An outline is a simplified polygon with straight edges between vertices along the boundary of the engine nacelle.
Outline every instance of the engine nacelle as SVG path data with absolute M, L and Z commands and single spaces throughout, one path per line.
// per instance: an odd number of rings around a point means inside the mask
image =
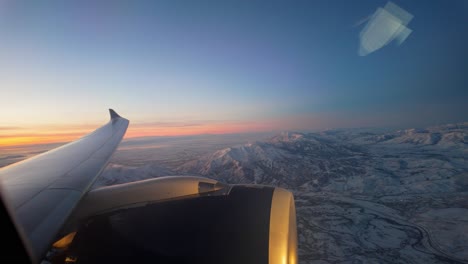
M 102 188 L 89 193 L 77 210 L 74 219 L 77 233 L 66 247 L 67 258 L 69 262 L 84 263 L 121 262 L 182 263 L 253 263 L 257 264 L 266 263 L 276 264 L 297 263 L 297 244 L 296 215 L 293 194 L 285 189 L 258 185 L 225 185 L 213 180 L 197 177 L 165 177 L 145 181 Z M 65 246 L 58 241 L 55 245 Z

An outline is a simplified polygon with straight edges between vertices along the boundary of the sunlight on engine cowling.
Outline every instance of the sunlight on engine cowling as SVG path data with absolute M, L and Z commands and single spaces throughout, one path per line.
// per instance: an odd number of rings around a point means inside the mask
M 55 248 L 60 249 L 64 249 L 68 248 L 68 246 L 72 243 L 74 238 L 76 234 L 76 232 L 72 232 L 67 235 L 63 237 L 59 240 L 54 243 L 53 246 Z
M 293 193 L 281 188 L 275 188 L 273 195 L 271 208 L 270 219 L 269 257 L 269 264 L 295 264 L 298 262 L 297 253 L 297 238 L 296 215 Z

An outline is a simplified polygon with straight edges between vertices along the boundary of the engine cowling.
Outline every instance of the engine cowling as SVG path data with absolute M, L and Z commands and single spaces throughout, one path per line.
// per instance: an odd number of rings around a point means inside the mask
M 87 202 L 78 208 L 76 216 L 76 234 L 66 250 L 67 259 L 71 262 L 81 263 L 124 262 L 178 263 L 267 263 L 276 264 L 297 263 L 297 244 L 296 215 L 293 194 L 285 189 L 258 185 L 225 185 L 209 179 L 194 177 L 175 177 L 147 181 L 144 185 L 139 182 L 110 187 L 91 194 L 86 198 Z M 171 182 L 177 182 L 178 187 L 171 186 Z M 167 194 L 161 198 L 164 188 Z M 92 199 L 99 199 L 94 204 Z M 175 189 L 186 190 L 179 192 Z M 150 197 L 153 191 L 154 197 Z

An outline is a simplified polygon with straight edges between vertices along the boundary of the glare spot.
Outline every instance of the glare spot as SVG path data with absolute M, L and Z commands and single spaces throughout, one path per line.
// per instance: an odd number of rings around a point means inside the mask
M 358 53 L 361 56 L 365 56 L 383 47 L 392 41 L 395 40 L 398 45 L 401 45 L 408 37 L 411 34 L 412 30 L 407 27 L 408 23 L 412 20 L 413 15 L 391 2 L 388 2 L 384 8 L 379 7 L 376 11 L 370 18 L 366 25 L 360 33 L 360 45 Z

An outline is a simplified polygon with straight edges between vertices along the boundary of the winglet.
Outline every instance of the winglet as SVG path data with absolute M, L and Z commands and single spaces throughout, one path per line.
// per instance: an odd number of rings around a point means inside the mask
M 121 116 L 114 111 L 113 109 L 109 109 L 109 113 L 110 113 L 111 120 L 116 118 L 120 118 Z

